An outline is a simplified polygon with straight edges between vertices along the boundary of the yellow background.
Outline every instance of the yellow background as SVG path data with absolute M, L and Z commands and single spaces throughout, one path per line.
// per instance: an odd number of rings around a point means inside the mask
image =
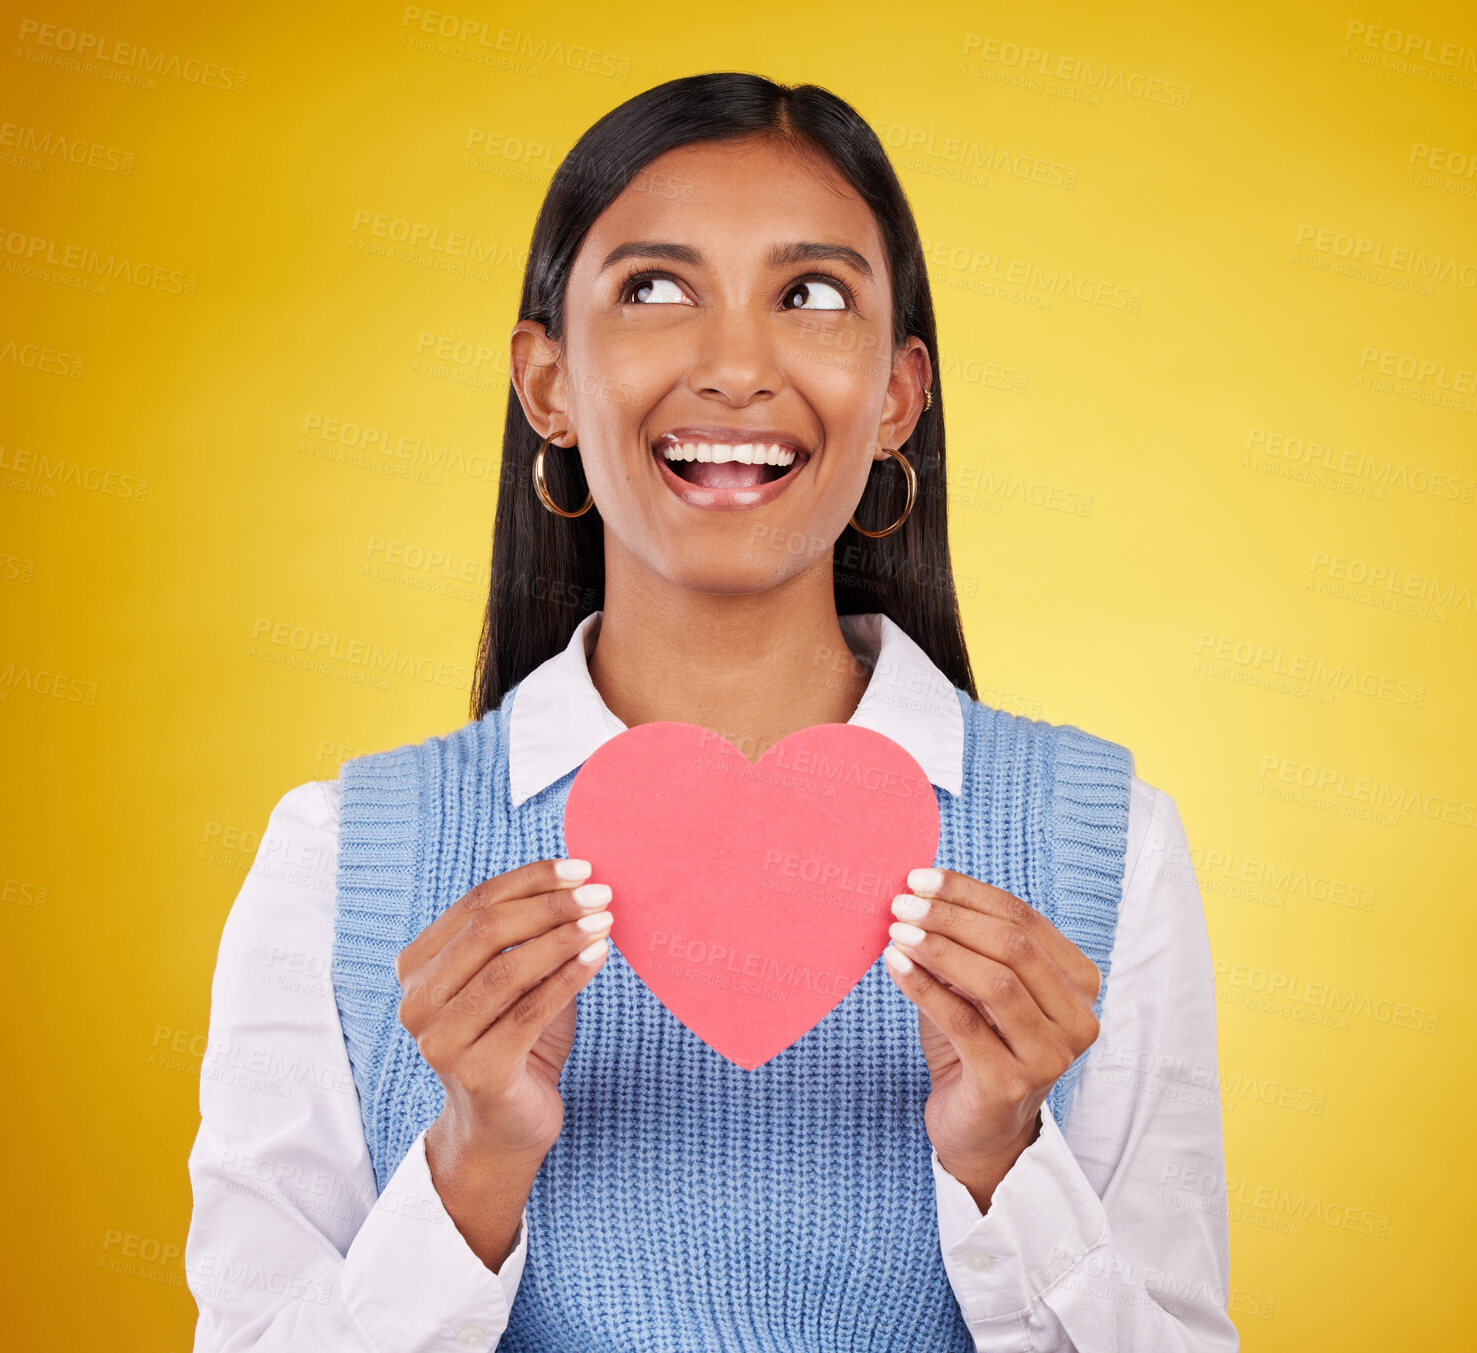
M 524 54 L 437 50 L 397 5 L 119 6 L 5 4 L 1 66 L 0 270 L 3 658 L 4 896 L 12 1197 L 2 1261 L 18 1294 L 5 1316 L 13 1346 L 185 1350 L 195 1320 L 180 1261 L 211 973 L 221 928 L 272 805 L 292 785 L 334 776 L 340 759 L 461 725 L 490 549 L 506 361 L 524 251 L 548 176 L 584 127 L 644 87 L 703 69 L 738 68 L 834 88 L 884 135 L 930 246 L 949 419 L 953 545 L 972 654 L 984 699 L 1121 741 L 1182 810 L 1217 957 L 1234 1311 L 1247 1350 L 1465 1348 L 1471 1117 L 1472 701 L 1477 176 L 1458 167 L 1477 154 L 1477 25 L 1468 6 L 867 4 L 507 8 L 459 0 L 453 17 L 507 29 Z M 412 651 L 432 675 L 373 684 L 352 664 L 292 668 L 276 624 Z M 491 255 L 479 277 L 366 251 L 374 213 L 479 239 Z M 41 38 L 46 24 L 180 58 L 140 85 Z M 302 434 L 313 416 L 418 439 L 420 464 Z M 131 260 L 150 283 L 79 289 L 68 245 Z M 1123 74 L 1122 90 L 1029 71 L 1014 44 Z M 24 130 L 68 144 L 82 162 L 25 152 Z M 1052 287 L 1051 276 L 1108 284 L 1106 305 Z M 165 1258 L 131 1275 L 114 1262 L 129 1245 Z M 1456 264 L 1422 282 L 1399 249 Z M 1376 261 L 1359 272 L 1344 255 L 1363 238 Z M 1371 794 L 1403 804 L 1363 820 Z M 35 273 L 37 239 L 62 266 Z

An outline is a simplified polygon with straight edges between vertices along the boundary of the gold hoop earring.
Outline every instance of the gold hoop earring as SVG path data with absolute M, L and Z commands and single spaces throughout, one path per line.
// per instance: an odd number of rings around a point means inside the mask
M 853 515 L 850 519 L 850 525 L 859 532 L 869 537 L 878 538 L 891 534 L 901 526 L 912 510 L 916 500 L 917 490 L 917 477 L 915 469 L 899 449 L 889 448 L 882 448 L 899 461 L 907 480 L 907 498 L 905 507 L 901 515 L 888 527 L 880 531 L 867 530 L 857 523 Z
M 585 504 L 578 510 L 568 511 L 561 508 L 554 502 L 548 491 L 544 476 L 544 457 L 553 437 L 563 433 L 550 435 L 544 439 L 534 457 L 532 469 L 534 484 L 537 495 L 547 510 L 565 518 L 577 517 L 588 511 L 593 504 L 593 496 L 587 493 Z

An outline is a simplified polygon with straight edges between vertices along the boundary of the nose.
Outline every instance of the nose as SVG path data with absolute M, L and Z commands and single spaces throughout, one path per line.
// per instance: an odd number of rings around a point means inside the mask
M 690 389 L 701 397 L 723 400 L 732 406 L 742 406 L 756 399 L 775 396 L 783 385 L 783 376 L 772 332 L 765 316 L 733 308 L 717 307 L 705 318 L 695 338 L 694 358 L 687 378 Z

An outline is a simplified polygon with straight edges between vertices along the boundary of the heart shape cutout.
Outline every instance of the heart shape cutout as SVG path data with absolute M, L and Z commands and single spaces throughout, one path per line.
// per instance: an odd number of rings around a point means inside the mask
M 936 792 L 919 763 L 897 742 L 869 728 L 839 723 L 814 725 L 783 738 L 752 763 L 725 738 L 696 724 L 660 720 L 628 729 L 605 742 L 584 762 L 571 784 L 563 820 L 568 855 L 592 861 L 592 878 L 613 888 L 611 941 L 664 1007 L 709 1047 L 749 1071 L 785 1050 L 833 1009 L 870 968 L 888 943 L 892 896 L 907 890 L 907 871 L 934 861 L 941 831 Z

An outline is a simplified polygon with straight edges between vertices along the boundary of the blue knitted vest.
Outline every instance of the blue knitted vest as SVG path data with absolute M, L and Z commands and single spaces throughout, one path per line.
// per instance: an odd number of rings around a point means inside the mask
M 576 1037 L 559 1082 L 566 1117 L 529 1195 L 528 1258 L 498 1353 L 679 1353 L 737 1349 L 784 1353 L 972 1353 L 972 1341 L 943 1267 L 924 1109 L 931 1085 L 917 1036 L 917 1010 L 896 988 L 881 957 L 818 1025 L 760 1068 L 745 1072 L 708 1048 L 657 1001 L 612 944 L 603 967 L 577 996 Z M 574 770 L 515 808 L 509 794 L 508 730 L 516 684 L 497 709 L 451 733 L 344 764 L 332 979 L 379 1190 L 383 1190 L 415 1138 L 441 1111 L 445 1092 L 398 1019 L 397 952 L 479 881 L 537 859 L 564 856 L 562 816 Z M 1076 728 L 1022 718 L 980 704 L 956 687 L 964 715 L 964 778 L 959 796 L 936 787 L 942 827 L 935 865 L 968 873 L 1030 901 L 1100 966 L 1106 986 L 1124 871 L 1132 755 Z M 1050 1109 L 1064 1125 L 1085 1052 L 1051 1090 Z

